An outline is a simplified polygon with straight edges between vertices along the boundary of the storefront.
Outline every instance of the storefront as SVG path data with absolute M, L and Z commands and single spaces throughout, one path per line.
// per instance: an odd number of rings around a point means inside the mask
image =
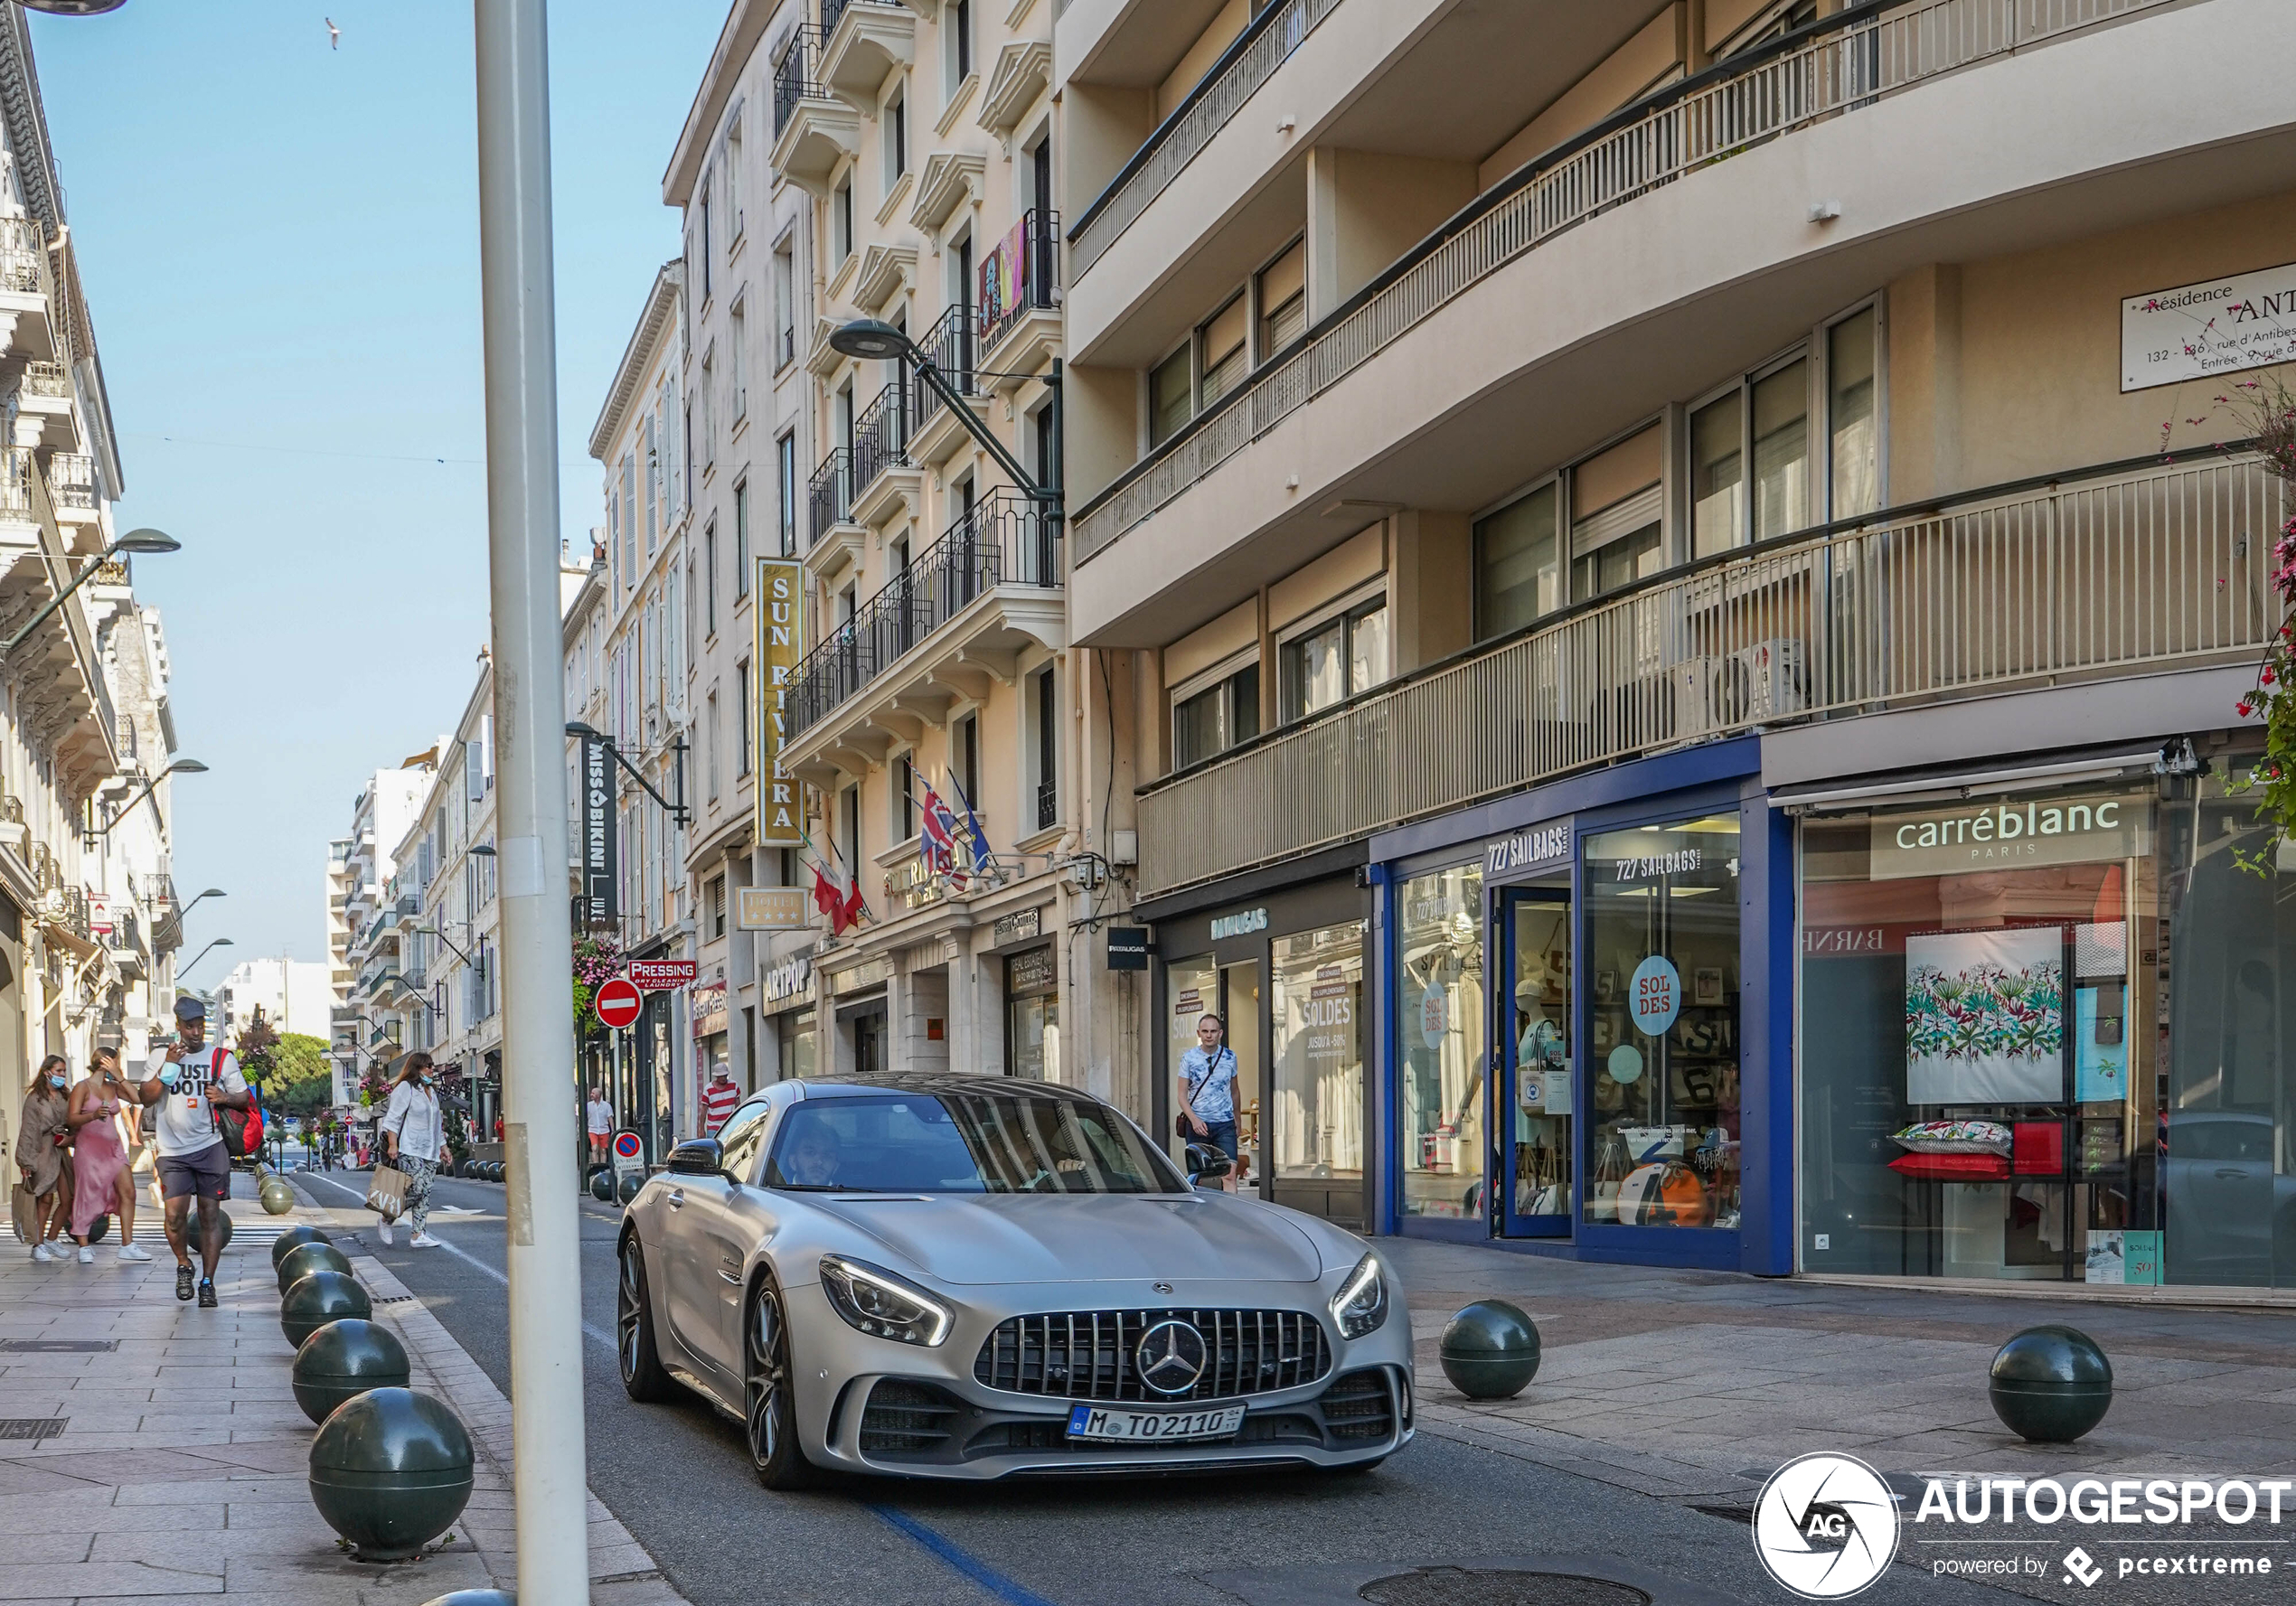
M 831 1048 L 836 1071 L 864 1078 L 883 1075 L 888 1071 L 889 986 L 894 970 L 890 956 L 880 954 L 828 974 L 829 1007 L 837 1038 Z
M 1366 986 L 1370 897 L 1360 871 L 1360 847 L 1311 861 L 1316 878 L 1286 882 L 1247 877 L 1144 907 L 1158 955 L 1155 1111 L 1158 1132 L 1170 1132 L 1179 1108 L 1176 1072 L 1205 1013 L 1219 1015 L 1237 1060 L 1237 1109 L 1243 1187 L 1265 1197 L 1360 1229 L 1371 1220 L 1371 1174 L 1367 1165 L 1375 1122 L 1365 1059 L 1369 1044 Z
M 2280 1001 L 2296 971 L 2296 856 L 2264 857 L 2254 798 L 2227 795 L 2225 782 L 2249 761 L 2219 757 L 2205 775 L 2153 775 L 2144 764 L 2056 787 L 1993 784 L 1807 808 L 1800 822 L 1803 919 L 1801 945 L 1802 1263 L 1806 1272 L 2119 1284 L 2296 1287 L 2296 1015 Z
M 1055 947 L 1049 943 L 1011 953 L 1003 959 L 1006 1060 L 1005 1074 L 1031 1080 L 1059 1083 L 1063 1080 L 1058 968 Z
M 803 1079 L 816 1075 L 816 1038 L 811 955 L 800 953 L 765 971 L 762 992 L 768 1028 L 773 1038 L 775 1059 L 770 1076 L 760 1066 L 758 1081 Z
M 1790 835 L 1758 790 L 1758 741 L 1725 742 L 1576 778 L 1374 839 L 1380 989 L 1376 1106 L 1386 1116 L 1375 1194 L 1382 1230 L 1470 1241 L 1494 1239 L 1586 1258 L 1776 1272 L 1790 1269 L 1790 1103 L 1779 980 L 1790 978 Z

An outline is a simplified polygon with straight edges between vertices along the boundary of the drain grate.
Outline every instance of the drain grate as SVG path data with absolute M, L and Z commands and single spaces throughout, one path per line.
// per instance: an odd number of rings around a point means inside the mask
M 1359 1590 L 1359 1599 L 1377 1606 L 1650 1606 L 1651 1597 L 1639 1590 L 1617 1583 L 1581 1575 L 1513 1570 L 1473 1570 L 1448 1567 L 1430 1567 L 1377 1580 Z
M 24 1354 L 80 1354 L 110 1353 L 117 1349 L 117 1340 L 100 1339 L 43 1339 L 13 1338 L 0 1340 L 0 1353 Z
M 42 1441 L 58 1436 L 63 1432 L 68 1423 L 69 1418 L 53 1417 L 50 1418 L 0 1419 L 0 1441 Z

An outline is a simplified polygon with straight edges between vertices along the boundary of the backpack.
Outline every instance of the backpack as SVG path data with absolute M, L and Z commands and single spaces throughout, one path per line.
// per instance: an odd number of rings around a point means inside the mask
M 243 1159 L 261 1151 L 264 1140 L 264 1119 L 260 1107 L 252 1105 L 244 1111 L 219 1107 L 214 1111 L 216 1124 L 229 1156 L 233 1159 Z

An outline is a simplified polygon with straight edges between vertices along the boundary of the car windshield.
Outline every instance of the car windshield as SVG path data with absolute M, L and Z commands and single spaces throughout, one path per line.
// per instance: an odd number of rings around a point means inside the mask
M 1188 1191 L 1186 1181 L 1134 1127 L 1094 1101 L 1078 1098 L 945 1091 L 925 1094 L 807 1099 L 794 1105 L 779 1124 L 763 1180 L 768 1188 L 814 1191 L 1126 1194 Z

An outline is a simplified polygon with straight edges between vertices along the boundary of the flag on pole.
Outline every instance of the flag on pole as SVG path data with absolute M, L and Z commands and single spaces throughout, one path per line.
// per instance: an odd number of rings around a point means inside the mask
M 997 874 L 996 861 L 989 847 L 984 831 L 964 788 L 952 769 L 946 773 L 946 777 L 964 812 L 964 830 L 970 841 L 973 864 L 973 875 L 993 881 Z
M 965 872 L 957 866 L 955 849 L 963 828 L 953 811 L 927 781 L 922 802 L 921 855 L 930 871 L 948 878 L 955 888 L 961 890 L 966 882 Z

